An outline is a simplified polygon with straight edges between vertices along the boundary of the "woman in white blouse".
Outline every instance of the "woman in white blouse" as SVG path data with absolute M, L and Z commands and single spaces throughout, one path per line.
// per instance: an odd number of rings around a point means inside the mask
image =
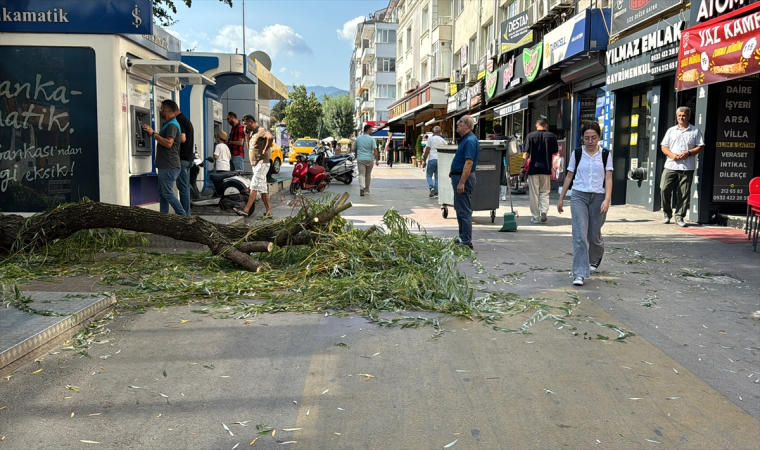
M 573 260 L 572 271 L 574 278 L 573 285 L 583 286 L 583 280 L 599 267 L 604 253 L 604 245 L 601 232 L 610 205 L 612 188 L 612 159 L 607 150 L 602 149 L 600 145 L 601 131 L 599 124 L 595 122 L 585 122 L 580 130 L 584 145 L 580 150 L 580 161 L 576 161 L 577 150 L 568 157 L 568 173 L 557 206 L 558 213 L 563 213 L 563 199 L 572 182 L 571 210 L 573 243 Z

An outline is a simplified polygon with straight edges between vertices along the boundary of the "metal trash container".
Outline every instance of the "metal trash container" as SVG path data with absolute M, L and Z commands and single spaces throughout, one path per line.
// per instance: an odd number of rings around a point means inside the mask
M 504 141 L 484 141 L 480 141 L 480 152 L 475 172 L 476 178 L 476 184 L 472 196 L 472 211 L 491 211 L 491 223 L 495 222 L 495 210 L 499 208 L 500 182 L 502 159 L 506 151 Z M 448 217 L 448 207 L 453 207 L 454 201 L 454 189 L 448 176 L 458 145 L 446 145 L 438 148 L 438 172 L 440 176 L 439 187 L 439 203 L 441 207 L 443 219 Z

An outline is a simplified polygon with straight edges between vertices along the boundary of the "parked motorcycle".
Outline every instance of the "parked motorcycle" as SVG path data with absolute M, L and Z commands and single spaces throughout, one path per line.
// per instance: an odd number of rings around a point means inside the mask
M 328 175 L 324 168 L 316 163 L 316 155 L 297 154 L 297 162 L 293 169 L 293 176 L 290 187 L 290 193 L 294 195 L 298 194 L 303 190 L 307 190 L 321 192 L 328 186 Z M 311 158 L 312 164 L 308 164 Z
M 325 168 L 328 174 L 328 182 L 334 179 L 342 182 L 347 185 L 352 183 L 354 170 L 356 166 L 353 153 L 333 155 L 331 151 L 327 150 L 323 147 L 318 147 L 312 155 L 315 159 L 317 164 Z
M 197 178 L 203 165 L 203 162 L 196 153 L 193 165 L 190 170 L 191 205 L 199 207 L 208 206 L 219 206 L 222 210 L 231 211 L 235 208 L 244 208 L 248 201 L 250 178 L 245 176 L 242 171 L 236 171 L 214 172 L 209 173 L 209 177 L 214 187 L 214 191 L 212 195 L 203 196 L 197 186 Z M 214 157 L 209 157 L 205 160 L 213 164 L 215 162 Z

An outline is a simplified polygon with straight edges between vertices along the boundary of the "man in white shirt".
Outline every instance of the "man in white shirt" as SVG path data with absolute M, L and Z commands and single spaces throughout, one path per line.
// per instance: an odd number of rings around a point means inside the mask
M 668 224 L 673 216 L 673 207 L 671 203 L 674 188 L 679 188 L 676 192 L 675 213 L 676 223 L 682 227 L 686 226 L 685 219 L 690 207 L 690 194 L 693 175 L 696 165 L 696 155 L 704 151 L 705 145 L 703 137 L 700 130 L 689 123 L 691 112 L 690 108 L 683 106 L 677 109 L 677 125 L 670 128 L 661 142 L 661 150 L 668 157 L 664 167 L 661 180 L 661 199 L 663 214 L 663 223 Z
M 438 153 L 437 149 L 442 146 L 447 144 L 445 140 L 441 137 L 441 130 L 440 126 L 435 126 L 433 129 L 433 135 L 427 141 L 427 145 L 423 157 L 423 168 L 427 167 L 426 172 L 426 176 L 430 192 L 428 197 L 433 197 L 438 195 Z M 433 181 L 433 176 L 435 177 L 435 181 Z

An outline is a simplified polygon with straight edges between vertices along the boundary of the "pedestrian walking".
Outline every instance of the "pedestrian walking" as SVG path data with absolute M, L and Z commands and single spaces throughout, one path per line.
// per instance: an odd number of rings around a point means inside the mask
M 168 214 L 170 204 L 177 215 L 186 215 L 180 201 L 175 195 L 173 191 L 175 184 L 181 170 L 179 151 L 181 135 L 181 129 L 176 117 L 179 112 L 179 106 L 173 101 L 168 99 L 161 102 L 160 114 L 165 122 L 158 134 L 150 125 L 143 125 L 143 130 L 156 140 L 156 147 L 155 164 L 158 174 L 160 212 Z
M 438 195 L 438 148 L 446 144 L 446 140 L 441 137 L 441 130 L 440 126 L 435 126 L 433 129 L 433 136 L 428 138 L 426 147 L 423 156 L 423 169 L 427 166 L 426 171 L 426 176 L 430 192 L 428 197 L 434 197 Z M 435 179 L 433 182 L 433 176 Z
M 599 143 L 601 132 L 599 124 L 591 121 L 583 124 L 580 131 L 583 141 L 582 147 L 575 150 L 569 160 L 568 172 L 556 207 L 560 215 L 563 211 L 563 200 L 572 183 L 573 192 L 571 200 L 573 258 L 572 271 L 574 278 L 573 285 L 582 286 L 585 278 L 590 277 L 590 272 L 599 268 L 604 252 L 604 244 L 601 232 L 610 205 L 612 189 L 612 161 L 607 150 L 602 149 Z
M 689 211 L 692 179 L 696 166 L 696 155 L 704 151 L 705 145 L 703 137 L 700 130 L 689 123 L 691 112 L 689 107 L 682 106 L 676 109 L 677 124 L 667 131 L 661 143 L 661 150 L 667 157 L 663 170 L 660 184 L 663 215 L 663 224 L 669 224 L 675 212 L 676 223 L 682 227 L 686 226 L 686 215 Z M 671 204 L 674 189 L 675 191 L 675 206 Z
M 244 115 L 243 121 L 248 132 L 249 138 L 248 144 L 250 161 L 253 169 L 253 176 L 249 187 L 251 191 L 249 197 L 247 204 L 243 210 L 236 208 L 234 210 L 238 215 L 245 216 L 249 216 L 253 211 L 253 205 L 259 192 L 266 210 L 264 217 L 271 218 L 272 214 L 269 198 L 266 176 L 270 167 L 270 149 L 274 139 L 272 134 L 263 127 L 258 125 L 252 115 Z
M 363 134 L 356 139 L 353 145 L 353 149 L 355 153 L 359 171 L 359 178 L 360 196 L 369 195 L 370 191 L 371 175 L 374 160 L 375 166 L 379 165 L 379 156 L 376 141 L 370 135 L 372 129 L 372 125 L 365 125 L 363 129 Z
M 227 121 L 231 128 L 228 141 L 228 146 L 232 155 L 231 160 L 233 170 L 242 171 L 244 170 L 243 158 L 244 154 L 245 129 L 242 123 L 240 123 L 235 112 L 230 111 L 227 115 Z
M 504 141 L 508 139 L 503 133 L 503 129 L 501 125 L 497 124 L 493 126 L 494 135 L 491 140 L 498 141 Z M 508 169 L 506 161 L 507 156 L 505 155 L 502 162 L 502 170 L 506 176 L 502 178 L 507 180 L 507 184 L 509 184 L 510 173 L 506 173 Z M 507 201 L 506 194 L 507 194 L 506 190 L 509 186 L 500 186 L 500 201 Z
M 215 172 L 221 172 L 230 171 L 231 151 L 226 143 L 227 139 L 227 133 L 223 131 L 218 131 L 216 138 L 217 143 L 214 150 L 215 168 Z
M 542 117 L 535 122 L 536 131 L 529 133 L 524 142 L 524 149 L 527 156 L 527 166 L 531 217 L 531 224 L 546 223 L 549 207 L 549 194 L 551 190 L 551 176 L 552 158 L 559 150 L 556 135 L 548 131 L 548 121 Z
M 190 120 L 180 111 L 176 118 L 181 130 L 180 147 L 180 158 L 181 170 L 176 182 L 180 201 L 187 216 L 191 215 L 190 212 L 190 168 L 192 167 L 194 159 L 194 129 Z
M 395 143 L 391 137 L 389 137 L 386 143 L 385 152 L 386 150 L 386 165 L 392 168 L 394 160 Z
M 472 213 L 471 200 L 476 181 L 475 173 L 480 150 L 479 142 L 472 132 L 474 125 L 474 119 L 468 115 L 464 115 L 456 124 L 456 129 L 461 137 L 449 173 L 454 192 L 454 207 L 457 217 L 459 243 L 472 249 Z

